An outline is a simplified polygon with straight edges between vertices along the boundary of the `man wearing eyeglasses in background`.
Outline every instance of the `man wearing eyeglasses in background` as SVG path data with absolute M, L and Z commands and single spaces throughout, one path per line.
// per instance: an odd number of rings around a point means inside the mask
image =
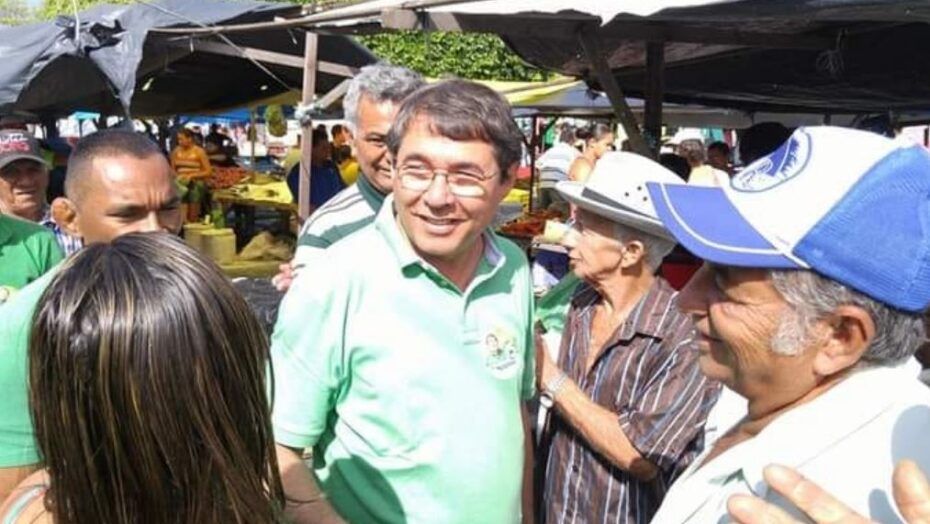
M 288 500 L 287 515 L 297 522 L 515 523 L 531 502 L 526 419 L 522 401 L 533 395 L 532 295 L 529 269 L 522 251 L 487 229 L 502 199 L 512 187 L 523 140 L 511 117 L 509 104 L 490 89 L 468 81 L 450 80 L 420 89 L 403 102 L 386 140 L 394 165 L 393 189 L 372 224 L 327 248 L 327 263 L 298 276 L 284 299 L 272 342 L 275 393 L 273 419 L 280 468 Z M 303 449 L 313 447 L 313 473 L 301 459 Z M 525 510 L 522 517 L 530 523 L 531 511 Z

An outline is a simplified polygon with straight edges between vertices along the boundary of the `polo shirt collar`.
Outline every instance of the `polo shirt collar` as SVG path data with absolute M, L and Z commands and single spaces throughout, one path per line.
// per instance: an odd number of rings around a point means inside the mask
M 756 496 L 766 498 L 769 489 L 762 476 L 762 469 L 772 463 L 798 468 L 853 433 L 888 409 L 912 381 L 916 381 L 916 372 L 912 365 L 906 364 L 892 368 L 885 367 L 866 369 L 856 372 L 817 398 L 782 415 L 768 425 L 760 434 L 729 449 L 701 467 L 701 464 L 712 448 L 706 449 L 676 482 L 686 487 L 690 481 L 696 486 L 722 486 L 738 478 Z M 667 522 L 685 521 L 709 501 L 705 496 L 681 496 L 674 506 L 663 507 Z
M 373 186 L 364 173 L 360 173 L 355 183 L 358 187 L 359 192 L 371 208 L 376 211 L 382 207 L 386 197 Z
M 712 478 L 721 479 L 740 471 L 747 485 L 757 496 L 764 497 L 769 489 L 762 476 L 763 468 L 773 463 L 798 468 L 861 428 L 865 424 L 882 414 L 902 396 L 898 393 L 912 382 L 917 380 L 914 366 L 907 363 L 894 367 L 880 367 L 868 368 L 855 372 L 812 401 L 788 411 L 770 423 L 759 435 L 727 451 L 705 466 Z
M 417 266 L 425 270 L 438 274 L 437 270 L 416 253 L 398 222 L 394 210 L 394 199 L 392 194 L 385 197 L 384 202 L 375 219 L 375 227 L 385 240 L 396 259 L 400 268 L 405 269 L 412 266 Z M 504 256 L 493 235 L 486 230 L 483 234 L 485 249 L 483 261 L 492 267 L 492 273 L 505 263 Z

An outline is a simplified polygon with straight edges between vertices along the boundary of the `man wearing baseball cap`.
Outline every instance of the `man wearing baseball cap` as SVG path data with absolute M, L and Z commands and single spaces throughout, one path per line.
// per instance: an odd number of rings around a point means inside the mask
M 34 206 L 34 195 L 41 192 L 40 199 L 44 199 L 45 188 L 40 179 L 26 184 L 20 183 L 20 178 L 27 178 L 29 174 L 21 177 L 21 171 L 32 169 L 32 165 L 42 166 L 43 160 L 37 154 L 38 146 L 32 147 L 36 141 L 21 131 L 1 130 L 0 135 L 0 304 L 6 301 L 20 288 L 41 276 L 61 260 L 62 254 L 53 235 L 40 226 L 23 219 L 20 213 L 30 211 Z M 43 167 L 38 174 L 44 173 Z M 47 185 L 47 173 L 45 179 Z
M 702 376 L 697 365 L 690 318 L 676 309 L 677 292 L 654 272 L 675 243 L 656 217 L 645 184 L 649 181 L 680 182 L 678 176 L 652 160 L 630 153 L 605 153 L 585 182 L 562 181 L 555 188 L 576 207 L 576 225 L 562 242 L 568 249 L 573 273 L 583 281 L 572 297 L 558 358 L 551 358 L 542 337 L 537 338 L 538 381 L 541 407 L 550 409 L 550 419 L 543 432 L 538 455 L 538 471 L 545 473 L 540 492 L 542 523 L 607 522 L 649 523 L 672 479 L 685 468 L 700 450 L 701 428 L 720 386 Z
M 727 501 L 734 495 L 755 495 L 800 517 L 798 510 L 766 486 L 762 469 L 773 463 L 791 467 L 833 494 L 848 507 L 879 522 L 897 522 L 890 483 L 895 462 L 908 458 L 925 470 L 930 469 L 930 390 L 918 382 L 912 355 L 926 336 L 921 315 L 930 303 L 930 155 L 923 149 L 862 131 L 828 127 L 798 128 L 778 150 L 757 160 L 720 187 L 690 187 L 666 184 L 647 184 L 659 217 L 676 239 L 706 263 L 679 296 L 679 307 L 694 318 L 701 371 L 748 399 L 748 413 L 699 456 L 671 488 L 653 522 L 664 523 L 727 521 Z
M 69 235 L 52 219 L 49 207 L 46 202 L 49 179 L 49 170 L 38 141 L 29 133 L 20 129 L 0 129 L 0 212 L 36 223 L 50 230 L 67 256 L 81 247 L 80 240 Z

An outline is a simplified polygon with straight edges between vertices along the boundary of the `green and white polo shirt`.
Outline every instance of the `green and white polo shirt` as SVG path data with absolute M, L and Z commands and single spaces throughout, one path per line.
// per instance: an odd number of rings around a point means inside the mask
M 293 447 L 314 447 L 314 469 L 322 488 L 338 511 L 351 522 L 510 523 L 519 521 L 524 452 L 521 401 L 534 393 L 534 354 L 532 340 L 532 291 L 529 269 L 523 253 L 515 245 L 488 232 L 485 255 L 469 287 L 462 292 L 417 255 L 397 225 L 389 196 L 374 223 L 327 249 L 326 262 L 300 274 L 284 300 L 272 342 L 274 402 L 273 421 L 277 443 Z

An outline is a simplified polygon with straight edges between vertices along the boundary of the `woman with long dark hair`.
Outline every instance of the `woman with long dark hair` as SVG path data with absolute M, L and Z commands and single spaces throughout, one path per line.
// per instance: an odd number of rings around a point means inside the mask
M 29 348 L 30 405 L 38 443 L 45 468 L 19 485 L 0 512 L 3 523 L 270 523 L 279 522 L 284 500 L 276 463 L 265 380 L 269 343 L 252 312 L 218 268 L 175 238 L 164 234 L 129 234 L 106 245 L 90 245 L 66 262 L 42 297 L 36 312 Z

